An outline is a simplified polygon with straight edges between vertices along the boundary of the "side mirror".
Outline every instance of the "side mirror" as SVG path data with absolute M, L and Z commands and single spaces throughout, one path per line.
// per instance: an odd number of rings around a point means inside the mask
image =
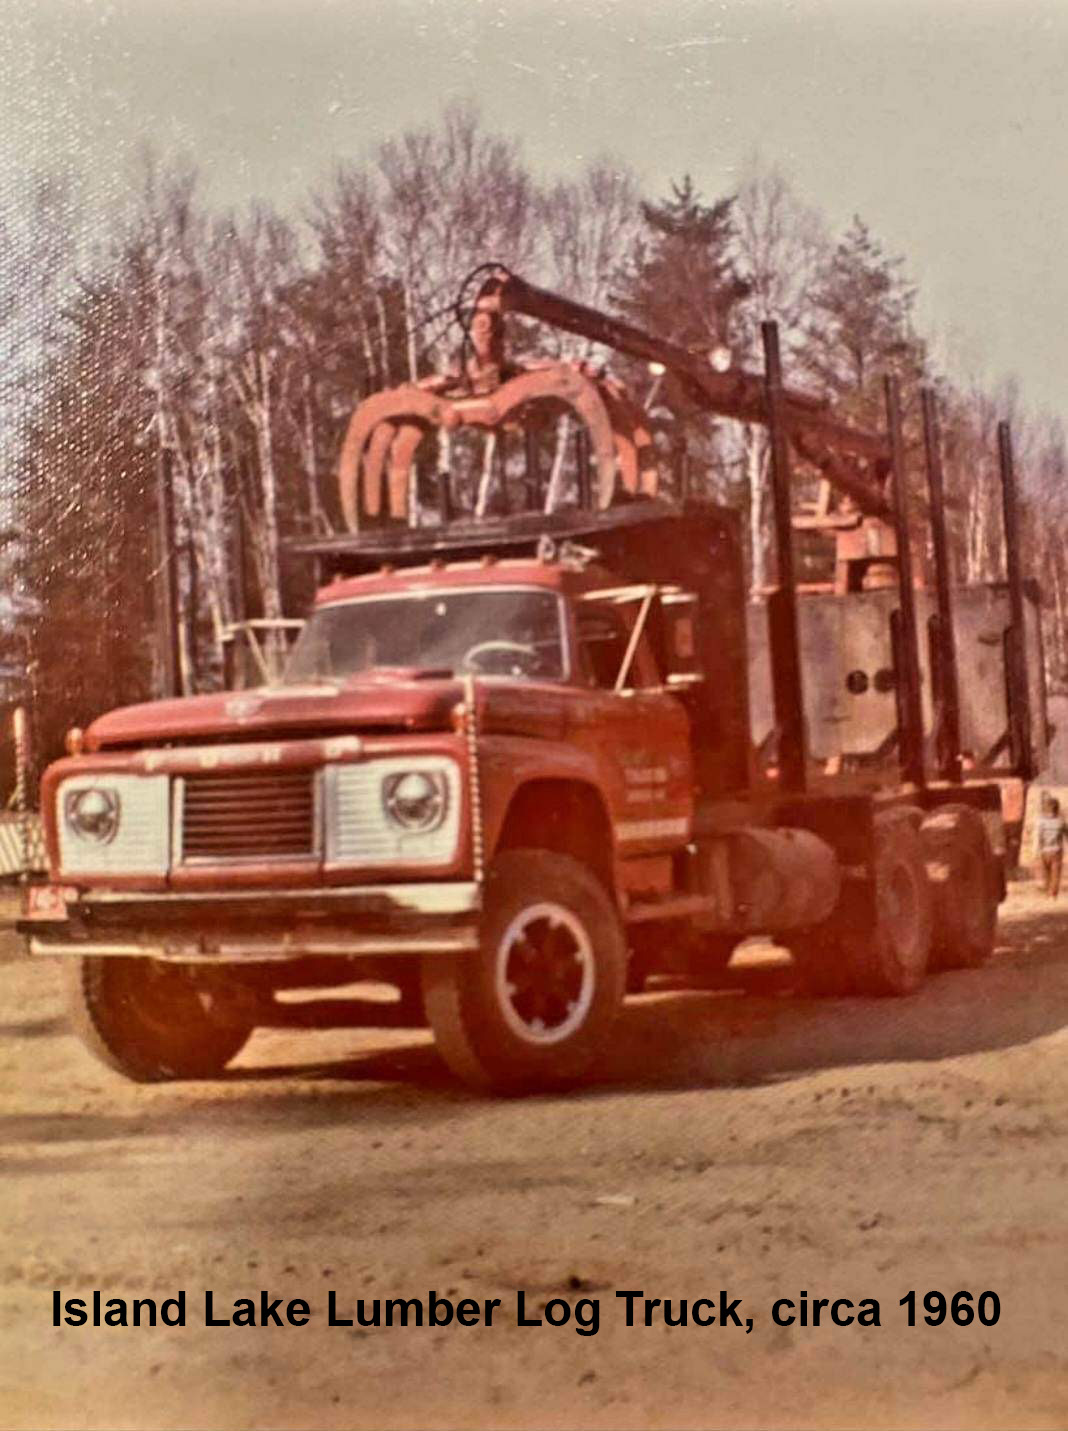
M 665 660 L 665 686 L 670 689 L 689 689 L 703 682 L 704 675 L 699 666 L 696 630 L 697 598 L 694 593 L 670 589 L 661 591 L 660 598 Z

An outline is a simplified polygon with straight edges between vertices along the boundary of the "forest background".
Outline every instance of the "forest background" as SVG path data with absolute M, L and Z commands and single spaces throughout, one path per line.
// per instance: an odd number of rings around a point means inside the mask
M 660 194 L 644 195 L 632 171 L 606 157 L 559 181 L 536 180 L 516 139 L 488 128 L 473 105 L 451 105 L 434 124 L 397 133 L 365 160 L 340 165 L 293 213 L 262 203 L 224 214 L 201 200 L 195 166 L 145 150 L 135 200 L 102 215 L 71 172 L 49 168 L 29 173 L 0 209 L 0 337 L 7 355 L 0 391 L 5 437 L 0 529 L 0 662 L 32 700 L 38 761 L 59 753 L 64 730 L 112 706 L 157 695 L 163 676 L 155 606 L 162 563 L 176 563 L 182 687 L 189 692 L 220 687 L 226 631 L 240 617 L 298 615 L 311 590 L 308 564 L 285 559 L 287 541 L 340 528 L 333 478 L 341 437 L 355 403 L 372 391 L 438 372 L 454 360 L 462 334 L 453 308 L 462 277 L 487 259 L 699 352 L 729 346 L 734 364 L 760 371 L 759 322 L 779 322 L 789 383 L 825 398 L 849 420 L 882 427 L 882 374 L 895 372 L 904 384 L 911 481 L 921 491 L 919 387 L 933 386 L 941 404 L 955 575 L 962 583 L 1000 580 L 1005 570 L 995 425 L 1011 421 L 1023 502 L 1025 570 L 1042 584 L 1048 682 L 1058 690 L 1068 681 L 1068 445 L 1058 417 L 1030 409 L 1012 378 L 993 386 L 939 364 L 914 319 L 917 296 L 904 257 L 888 253 L 860 216 L 837 235 L 780 170 L 755 160 L 730 194 L 703 195 L 681 174 Z M 515 321 L 512 349 L 526 355 L 610 360 L 653 414 L 666 450 L 684 438 L 697 490 L 739 509 L 746 536 L 747 582 L 755 600 L 774 578 L 766 438 L 761 427 L 703 417 L 671 385 L 567 335 Z M 157 540 L 157 498 L 164 469 L 173 488 L 175 544 L 165 553 Z M 819 550 L 807 553 L 808 575 L 821 575 Z M 498 477 L 498 501 L 508 502 L 507 470 Z

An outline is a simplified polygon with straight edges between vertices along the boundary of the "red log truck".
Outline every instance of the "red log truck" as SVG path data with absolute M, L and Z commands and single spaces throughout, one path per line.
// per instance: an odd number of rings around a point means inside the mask
M 888 381 L 888 433 L 861 432 L 782 384 L 774 325 L 764 325 L 765 377 L 732 371 L 492 267 L 465 319 L 465 358 L 448 377 L 375 395 L 355 410 L 341 454 L 340 483 L 347 533 L 303 544 L 324 580 L 280 679 L 260 688 L 154 702 L 102 715 L 44 775 L 41 791 L 51 882 L 31 889 L 21 925 L 34 954 L 64 957 L 77 1026 L 95 1054 L 134 1080 L 211 1076 L 220 1073 L 258 1026 L 428 1021 L 443 1059 L 466 1082 L 503 1091 L 563 1085 L 584 1076 L 611 1040 L 623 998 L 665 959 L 705 981 L 721 972 L 739 941 L 760 933 L 788 947 L 816 992 L 911 994 L 930 968 L 975 967 L 990 958 L 1005 881 L 999 777 L 1033 775 L 1042 715 L 1033 698 L 1007 431 L 1002 446 L 1009 573 L 996 627 L 995 692 L 1006 708 L 1005 738 L 964 779 L 953 601 L 946 556 L 939 447 L 933 404 L 926 404 L 930 520 L 939 579 L 921 653 L 897 389 Z M 617 382 L 589 364 L 511 365 L 503 356 L 503 319 L 509 310 L 553 323 L 649 363 L 706 410 L 769 427 L 779 579 L 765 606 L 773 734 L 759 749 L 750 730 L 747 618 L 737 514 L 688 495 L 684 469 L 669 486 L 647 417 Z M 811 752 L 803 674 L 807 603 L 856 600 L 883 611 L 891 731 L 875 747 Z M 799 600 L 793 569 L 792 459 L 849 499 L 838 527 L 867 523 L 881 541 L 843 559 L 841 590 Z M 460 514 L 454 447 L 472 431 L 511 448 L 484 465 Z M 573 480 L 540 471 L 537 417 L 575 428 Z M 292 990 L 341 989 L 366 979 L 396 983 L 402 1000 L 387 1013 L 363 997 L 286 998 Z M 815 642 L 826 682 L 843 658 Z M 428 445 L 435 510 L 415 501 L 428 484 Z M 860 695 L 858 672 L 848 671 L 843 688 Z

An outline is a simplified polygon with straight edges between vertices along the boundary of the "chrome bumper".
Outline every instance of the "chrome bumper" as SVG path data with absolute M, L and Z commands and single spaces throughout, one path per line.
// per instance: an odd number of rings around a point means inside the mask
M 287 890 L 219 892 L 146 892 L 98 891 L 66 904 L 66 918 L 26 917 L 15 926 L 27 937 L 31 955 L 150 957 L 165 960 L 212 963 L 281 960 L 325 956 L 340 957 L 449 954 L 473 950 L 478 944 L 481 889 L 475 881 Z

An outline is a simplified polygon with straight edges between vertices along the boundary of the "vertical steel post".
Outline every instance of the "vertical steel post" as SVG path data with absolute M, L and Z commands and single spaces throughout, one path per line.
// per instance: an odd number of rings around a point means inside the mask
M 538 511 L 541 506 L 540 455 L 537 430 L 529 420 L 524 427 L 524 481 L 526 492 L 526 509 L 532 512 Z
M 248 597 L 246 575 L 246 535 L 244 509 L 242 498 L 242 472 L 239 468 L 235 475 L 235 487 L 231 497 L 231 516 L 233 574 L 232 593 L 234 618 L 237 623 L 243 623 L 248 620 Z
M 162 663 L 165 696 L 181 695 L 181 667 L 178 622 L 177 554 L 175 550 L 175 526 L 170 452 L 160 444 L 157 466 L 157 542 L 156 625 Z
M 238 465 L 227 474 L 229 525 L 229 546 L 230 592 L 233 626 L 241 629 L 232 630 L 224 650 L 224 679 L 228 689 L 234 688 L 245 676 L 248 637 L 243 625 L 248 620 L 248 606 L 246 580 L 246 549 L 242 491 L 244 471 L 242 460 L 238 459 Z
M 15 766 L 15 808 L 18 828 L 20 864 L 19 881 L 23 884 L 28 882 L 31 860 L 29 825 L 29 790 L 30 756 L 28 712 L 24 706 L 18 705 L 13 712 L 12 725 Z
M 672 437 L 671 451 L 677 498 L 680 502 L 684 503 L 691 497 L 690 484 L 690 475 L 687 446 L 685 438 L 677 422 Z
M 593 507 L 589 433 L 584 424 L 580 423 L 576 428 L 574 440 L 574 449 L 576 462 L 579 505 L 582 510 L 587 510 Z
M 797 613 L 797 598 L 794 566 L 790 461 L 785 424 L 781 360 L 777 323 L 766 321 L 761 324 L 765 364 L 765 405 L 770 447 L 777 559 L 777 587 L 768 600 L 769 631 L 775 716 L 778 735 L 780 784 L 784 790 L 803 792 L 806 785 L 807 748 Z
M 897 551 L 901 634 L 900 705 L 903 726 L 898 734 L 902 779 L 921 787 L 924 783 L 924 738 L 914 585 L 900 406 L 899 387 L 896 377 L 889 375 L 884 380 Z
M 436 479 L 439 513 L 441 524 L 446 525 L 452 521 L 453 515 L 451 484 L 451 475 L 448 471 L 440 470 L 436 473 Z
M 1009 728 L 1013 767 L 1016 774 L 1027 781 L 1036 774 L 1031 734 L 1031 718 L 1024 599 L 1020 559 L 1020 540 L 1018 506 L 1010 426 L 1006 420 L 998 423 L 998 439 L 1006 561 L 1006 578 L 1008 586 L 1011 625 L 1007 658 L 1008 670 Z
M 961 763 L 960 704 L 952 589 L 952 580 L 946 522 L 940 426 L 935 393 L 929 388 L 924 388 L 922 394 L 926 468 L 937 590 L 937 641 L 939 654 L 940 684 L 941 743 L 939 751 L 939 774 L 942 779 L 959 783 L 962 777 Z
M 187 599 L 184 617 L 179 626 L 180 648 L 183 654 L 183 691 L 189 695 L 197 692 L 199 681 L 199 672 L 197 662 L 197 617 L 199 601 L 199 568 L 193 535 L 191 531 L 183 548 L 187 586 Z

